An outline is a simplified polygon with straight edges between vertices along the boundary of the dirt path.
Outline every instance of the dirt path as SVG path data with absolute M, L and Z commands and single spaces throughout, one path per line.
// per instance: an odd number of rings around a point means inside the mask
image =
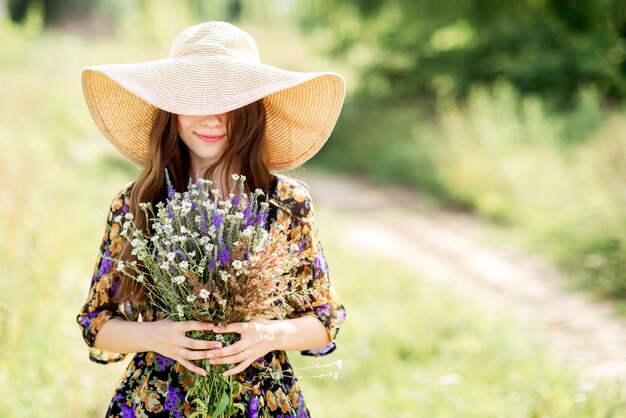
M 626 379 L 626 319 L 617 316 L 609 303 L 594 301 L 586 295 L 563 290 L 566 282 L 564 274 L 542 258 L 493 240 L 494 227 L 469 214 L 445 210 L 430 210 L 414 193 L 398 188 L 378 187 L 360 178 L 337 177 L 309 170 L 293 176 L 307 181 L 318 210 L 331 209 L 342 218 L 342 232 L 346 239 L 342 245 L 396 261 L 422 277 L 447 283 L 462 294 L 475 300 L 482 306 L 494 312 L 504 309 L 538 327 L 541 335 L 558 356 L 567 360 L 589 378 Z

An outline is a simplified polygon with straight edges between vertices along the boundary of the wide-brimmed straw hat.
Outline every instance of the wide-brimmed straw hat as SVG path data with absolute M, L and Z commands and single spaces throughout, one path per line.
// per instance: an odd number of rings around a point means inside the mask
M 299 166 L 315 155 L 328 139 L 335 125 L 345 98 L 345 82 L 341 75 L 334 72 L 294 72 L 261 63 L 256 43 L 250 34 L 227 22 L 211 21 L 188 27 L 178 35 L 171 46 L 168 58 L 138 63 L 97 65 L 84 68 L 81 76 L 84 95 L 91 114 L 101 131 L 126 158 L 143 167 L 147 163 L 149 149 L 150 131 L 159 109 L 181 115 L 208 115 L 225 113 L 263 98 L 266 110 L 265 162 L 270 169 L 286 170 Z

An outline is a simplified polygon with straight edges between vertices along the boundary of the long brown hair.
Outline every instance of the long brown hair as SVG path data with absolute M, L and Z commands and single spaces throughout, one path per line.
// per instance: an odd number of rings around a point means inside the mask
M 144 168 L 132 185 L 129 210 L 135 215 L 134 224 L 150 236 L 151 226 L 139 206 L 139 202 L 151 202 L 154 208 L 158 202 L 164 202 L 167 196 L 167 188 L 165 180 L 165 171 L 166 167 L 176 191 L 183 192 L 187 190 L 189 179 L 190 161 L 189 150 L 178 134 L 176 114 L 159 109 L 158 114 L 153 124 L 150 136 L 149 158 Z M 218 167 L 220 169 L 222 180 L 226 180 L 225 184 L 233 185 L 229 182 L 232 166 L 239 167 L 238 173 L 246 176 L 246 192 L 259 188 L 267 192 L 273 177 L 263 158 L 266 123 L 266 114 L 263 98 L 250 104 L 227 113 L 227 145 L 221 157 L 213 164 L 207 167 L 201 175 L 204 179 L 211 179 Z M 115 303 L 123 303 L 127 301 L 142 302 L 146 300 L 147 294 L 145 286 L 131 278 L 115 271 L 120 280 L 120 287 L 111 300 Z M 119 258 L 127 263 L 137 261 L 138 268 L 142 269 L 141 263 L 132 252 L 132 246 L 125 238 Z M 222 196 L 228 196 L 228 190 L 222 192 Z M 258 199 L 264 201 L 267 194 Z M 151 279 L 146 273 L 147 280 Z

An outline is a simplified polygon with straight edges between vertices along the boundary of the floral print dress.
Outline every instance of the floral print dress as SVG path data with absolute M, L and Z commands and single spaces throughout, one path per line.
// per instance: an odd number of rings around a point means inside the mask
M 319 319 L 327 330 L 331 343 L 324 347 L 299 352 L 304 356 L 324 356 L 336 350 L 335 338 L 346 317 L 346 311 L 329 279 L 328 268 L 319 238 L 311 196 L 305 184 L 286 175 L 274 174 L 269 197 L 270 208 L 268 228 L 275 227 L 279 223 L 287 223 L 295 236 L 299 236 L 301 249 L 312 247 L 316 255 L 315 262 L 297 268 L 297 274 L 305 275 L 310 288 L 314 289 L 307 309 L 291 312 L 290 318 L 311 315 Z M 109 211 L 103 238 L 92 276 L 87 299 L 76 318 L 87 346 L 90 360 L 102 364 L 118 362 L 126 358 L 127 354 L 103 351 L 93 347 L 97 333 L 106 321 L 114 317 L 132 321 L 155 321 L 164 318 L 162 312 L 151 309 L 149 305 L 132 303 L 116 304 L 110 300 L 119 288 L 119 279 L 113 277 L 114 263 L 101 256 L 115 257 L 120 252 L 124 237 L 120 235 L 121 225 L 115 221 L 116 216 L 125 214 L 129 209 L 133 181 L 123 187 L 113 200 Z M 109 405 L 106 417 L 124 418 L 129 417 L 186 417 L 195 411 L 193 406 L 184 400 L 186 392 L 192 384 L 194 374 L 178 362 L 154 352 L 141 352 L 135 354 L 119 381 Z M 275 350 L 258 359 L 234 377 L 244 385 L 236 400 L 245 404 L 245 411 L 239 416 L 256 417 L 309 417 L 310 413 L 305 403 L 302 392 L 286 352 Z

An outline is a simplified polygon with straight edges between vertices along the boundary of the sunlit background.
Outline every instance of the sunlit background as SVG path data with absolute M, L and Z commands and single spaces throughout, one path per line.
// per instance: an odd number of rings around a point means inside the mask
M 612 355 L 626 359 L 623 331 L 626 291 L 626 4 L 620 0 L 577 1 L 557 0 L 395 0 L 300 0 L 178 0 L 0 0 L 0 359 L 0 417 L 102 417 L 127 361 L 105 366 L 90 362 L 75 317 L 85 300 L 111 200 L 122 185 L 136 178 L 139 169 L 123 158 L 98 130 L 84 102 L 80 84 L 81 69 L 90 65 L 148 61 L 167 57 L 171 42 L 184 27 L 210 20 L 227 20 L 253 35 L 264 63 L 295 71 L 335 71 L 344 75 L 348 90 L 343 110 L 328 144 L 302 168 L 284 173 L 304 180 L 311 188 L 332 281 L 347 308 L 347 321 L 337 336 L 337 350 L 327 357 L 309 358 L 290 352 L 309 407 L 314 417 L 626 417 L 626 392 L 615 380 L 623 364 L 611 363 L 593 377 L 588 371 L 602 360 L 579 361 L 549 337 L 559 327 L 567 344 L 586 344 L 581 353 L 603 355 L 595 341 L 605 323 L 596 306 L 618 312 L 612 344 Z M 525 262 L 536 256 L 552 268 L 539 273 Z M 572 291 L 594 302 L 579 307 L 567 298 Z M 534 299 L 523 293 L 549 284 L 552 290 Z M 544 324 L 547 300 L 554 318 Z M 576 330 L 576 322 L 586 323 L 588 334 Z M 520 317 L 521 309 L 539 314 Z

